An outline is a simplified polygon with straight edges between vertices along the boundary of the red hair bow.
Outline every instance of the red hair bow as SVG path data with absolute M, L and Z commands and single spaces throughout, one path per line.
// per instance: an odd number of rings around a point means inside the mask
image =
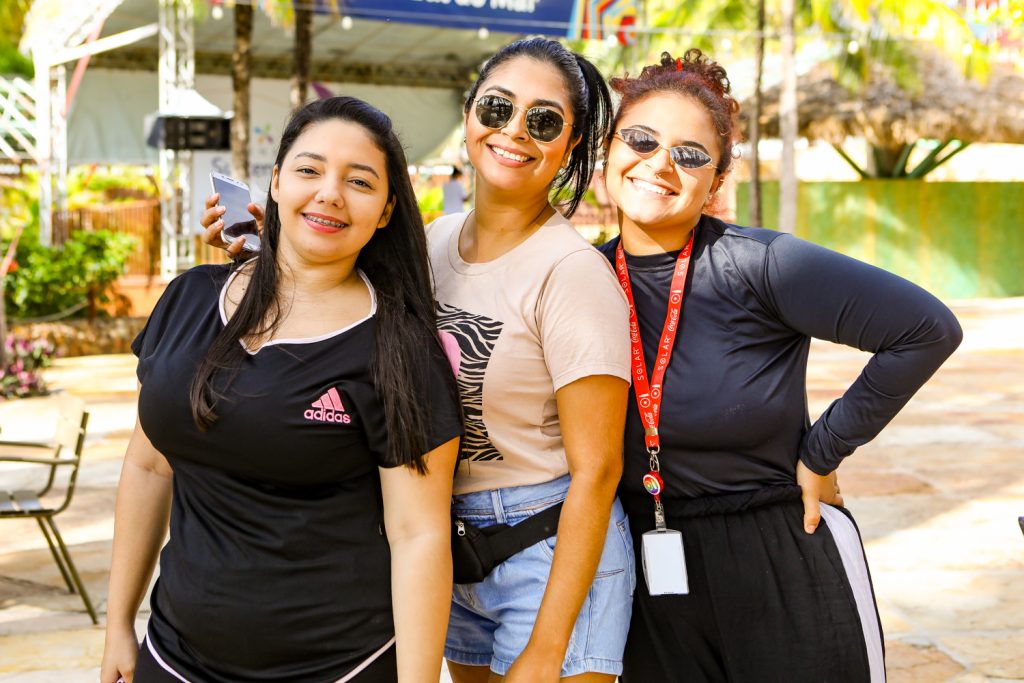
M 681 58 L 677 58 L 676 63 L 676 71 L 679 72 L 683 70 L 683 63 Z

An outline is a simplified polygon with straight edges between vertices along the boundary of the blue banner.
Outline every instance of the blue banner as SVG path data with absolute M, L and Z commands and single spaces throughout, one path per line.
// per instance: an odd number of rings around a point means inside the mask
M 621 31 L 632 26 L 636 13 L 634 0 L 342 0 L 338 3 L 341 13 L 356 18 L 470 29 L 485 27 L 489 30 L 513 33 L 540 34 L 578 38 L 601 38 L 607 35 L 617 35 L 623 40 Z

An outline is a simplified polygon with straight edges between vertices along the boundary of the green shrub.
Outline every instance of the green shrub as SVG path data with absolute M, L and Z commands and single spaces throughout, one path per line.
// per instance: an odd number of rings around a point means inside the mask
M 99 204 L 108 204 L 145 198 L 157 197 L 157 188 L 155 180 L 142 166 L 118 165 L 106 167 L 93 165 L 75 167 L 68 175 L 68 208 L 72 209 L 89 207 Z
M 11 76 L 20 76 L 27 79 L 32 79 L 34 75 L 34 66 L 32 61 L 20 53 L 16 44 L 6 40 L 0 39 L 0 74 Z
M 23 235 L 18 247 L 16 260 L 18 268 L 7 275 L 5 293 L 8 317 L 19 319 L 44 317 L 81 306 L 90 316 L 95 315 L 101 305 L 109 301 L 111 287 L 124 270 L 125 263 L 134 246 L 134 239 L 130 236 L 101 230 L 74 232 L 64 245 L 57 247 L 45 247 L 40 244 L 37 233 Z
M 428 224 L 442 214 L 443 200 L 443 191 L 441 187 L 437 186 L 433 187 L 424 187 L 418 188 L 417 194 L 417 198 L 419 209 L 425 225 Z
M 4 178 L 0 180 L 0 239 L 4 251 L 20 227 L 29 232 L 38 231 L 39 217 L 38 184 L 38 175 L 30 170 L 23 177 L 14 179 Z
M 421 213 L 441 212 L 443 204 L 443 191 L 441 187 L 437 186 L 422 189 L 418 194 L 417 200 Z

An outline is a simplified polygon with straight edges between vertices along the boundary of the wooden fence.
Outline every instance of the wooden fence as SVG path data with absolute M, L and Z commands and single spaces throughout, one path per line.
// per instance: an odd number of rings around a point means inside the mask
M 160 257 L 160 216 L 159 199 L 142 199 L 133 201 L 114 203 L 54 213 L 53 238 L 55 244 L 63 244 L 75 230 L 106 230 L 130 235 L 135 238 L 135 246 L 126 263 L 125 275 L 152 277 L 159 273 Z
M 142 276 L 149 280 L 160 275 L 161 242 L 160 237 L 160 208 L 158 199 L 142 199 L 134 201 L 120 202 L 54 213 L 54 244 L 62 244 L 75 230 L 106 230 L 130 235 L 135 238 L 135 246 L 126 263 L 125 275 L 131 277 Z M 222 263 L 227 261 L 226 253 L 221 249 L 203 244 L 197 234 L 194 238 L 197 263 Z

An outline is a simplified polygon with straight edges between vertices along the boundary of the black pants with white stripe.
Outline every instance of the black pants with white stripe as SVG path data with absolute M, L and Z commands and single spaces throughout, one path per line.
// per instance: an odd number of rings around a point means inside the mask
M 653 505 L 649 497 L 622 497 L 630 518 L 638 560 L 638 580 L 624 662 L 623 683 L 882 683 L 885 679 L 881 630 L 859 533 L 847 511 L 823 506 L 822 522 L 812 536 L 803 531 L 803 510 L 798 486 L 784 486 L 748 493 L 665 503 L 669 526 L 683 533 L 690 594 L 650 597 L 641 571 L 642 534 L 653 528 Z
M 167 670 L 153 656 L 144 640 L 140 647 L 133 683 L 181 683 L 187 679 Z M 342 679 L 353 683 L 395 683 L 397 679 L 397 667 L 395 647 L 392 646 L 358 674 L 352 678 Z M 187 683 L 205 683 L 200 681 L 190 681 Z

